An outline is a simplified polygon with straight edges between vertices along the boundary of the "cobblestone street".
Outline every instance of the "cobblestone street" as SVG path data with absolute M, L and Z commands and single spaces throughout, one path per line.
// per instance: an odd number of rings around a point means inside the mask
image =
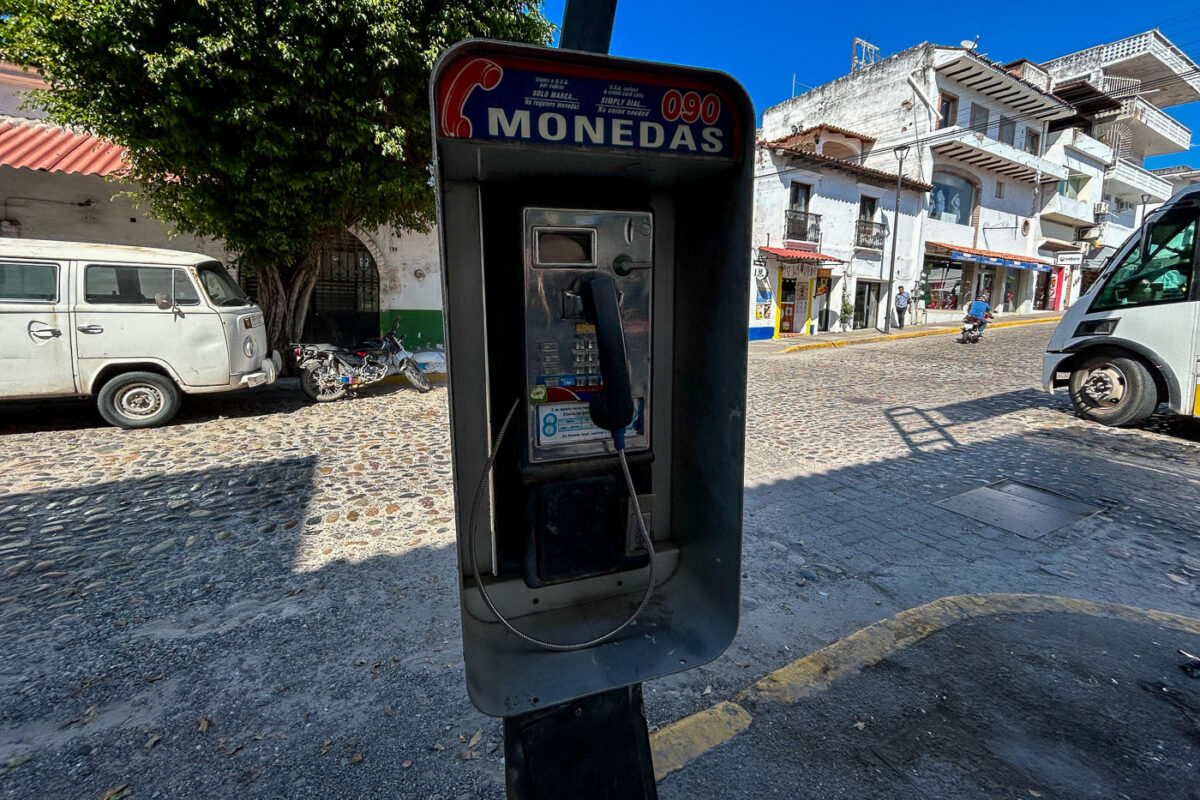
M 0 406 L 0 754 L 0 797 L 100 797 L 126 783 L 136 797 L 490 797 L 504 797 L 500 722 L 477 714 L 465 696 L 458 618 L 445 389 L 420 395 L 403 383 L 388 384 L 347 402 L 309 406 L 293 382 L 243 393 L 188 400 L 172 426 L 143 432 L 105 427 L 90 403 Z M 1161 415 L 1139 430 L 1110 430 L 1074 418 L 1065 397 L 1045 395 L 1039 387 L 1041 356 L 1052 325 L 993 330 L 969 348 L 944 335 L 790 354 L 757 344 L 750 355 L 742 624 L 732 648 L 714 663 L 645 686 L 651 726 L 662 726 L 733 695 L 773 669 L 884 617 L 946 595 L 974 592 L 1034 592 L 1135 605 L 1197 617 L 1200 570 L 1200 423 Z M 952 497 L 1003 480 L 1020 482 L 1089 504 L 1097 513 L 1044 535 L 1022 536 L 967 518 Z

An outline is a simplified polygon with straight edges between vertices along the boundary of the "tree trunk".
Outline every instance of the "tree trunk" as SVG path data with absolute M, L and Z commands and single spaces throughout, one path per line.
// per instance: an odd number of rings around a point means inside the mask
M 318 241 L 311 244 L 305 256 L 293 264 L 264 263 L 255 266 L 258 286 L 258 302 L 264 313 L 269 350 L 278 350 L 284 357 L 284 371 L 291 374 L 294 370 L 293 356 L 289 344 L 301 341 L 310 299 L 320 274 L 321 255 L 324 251 L 324 244 Z

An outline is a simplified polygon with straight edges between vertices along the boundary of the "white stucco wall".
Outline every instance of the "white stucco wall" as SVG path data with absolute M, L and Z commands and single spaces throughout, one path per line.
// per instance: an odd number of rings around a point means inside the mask
M 168 227 L 148 214 L 146 209 L 136 207 L 127 196 L 120 195 L 127 186 L 98 176 L 48 172 L 0 166 L 0 217 L 3 221 L 2 235 L 56 240 L 136 245 L 199 252 L 227 261 L 229 255 L 221 243 L 211 239 L 187 235 L 171 236 Z

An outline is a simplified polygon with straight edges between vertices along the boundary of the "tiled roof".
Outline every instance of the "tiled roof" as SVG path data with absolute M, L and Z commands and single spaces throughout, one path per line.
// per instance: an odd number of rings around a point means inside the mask
M 780 248 L 766 247 L 759 247 L 760 251 L 774 255 L 785 260 L 819 262 L 828 262 L 845 263 L 844 260 L 829 256 L 813 251 L 805 251 Z
M 104 175 L 119 172 L 128 166 L 124 158 L 126 149 L 102 141 L 91 135 L 72 133 L 59 128 L 35 124 L 23 124 L 12 122 L 0 122 L 0 165 L 52 172 Z
M 890 186 L 894 185 L 897 178 L 896 174 L 863 166 L 847 160 L 813 152 L 799 147 L 794 142 L 794 135 L 770 142 L 766 142 L 765 146 L 782 151 L 788 155 L 837 169 Z M 917 191 L 932 191 L 932 185 L 909 177 L 903 177 L 902 184 L 905 188 Z
M 877 142 L 875 138 L 833 125 L 823 123 L 808 128 L 800 132 L 798 136 L 805 136 L 811 133 L 821 130 L 825 130 L 840 134 L 847 137 L 854 138 L 870 143 Z
M 980 256 L 986 259 L 998 259 L 1010 261 L 1035 263 L 1047 265 L 1051 262 L 1033 257 L 994 251 L 989 251 L 952 244 L 929 241 L 929 245 L 973 255 Z

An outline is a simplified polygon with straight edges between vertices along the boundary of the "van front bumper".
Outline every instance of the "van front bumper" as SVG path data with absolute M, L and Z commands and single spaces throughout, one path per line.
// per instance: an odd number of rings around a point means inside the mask
M 1046 352 L 1043 356 L 1042 383 L 1044 388 L 1048 393 L 1053 394 L 1056 388 L 1062 388 L 1066 383 L 1056 377 L 1061 363 L 1075 355 L 1071 353 L 1055 352 Z
M 239 386 L 251 387 L 273 383 L 277 378 L 282 362 L 279 351 L 273 350 L 269 358 L 263 360 L 260 370 L 242 375 L 239 382 Z

